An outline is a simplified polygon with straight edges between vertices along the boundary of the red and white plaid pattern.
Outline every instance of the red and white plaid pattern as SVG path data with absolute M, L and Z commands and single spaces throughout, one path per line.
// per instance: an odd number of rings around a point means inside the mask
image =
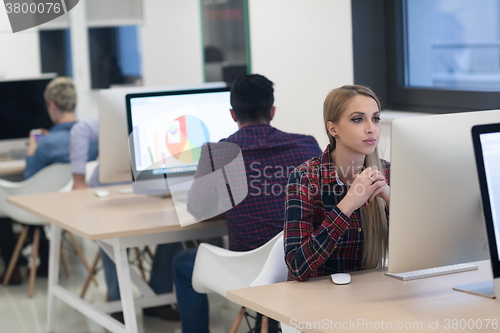
M 362 269 L 362 257 L 363 233 L 359 208 L 349 218 L 338 209 L 337 205 L 347 193 L 349 187 L 337 181 L 337 174 L 335 166 L 330 160 L 329 146 L 319 158 L 313 158 L 301 165 L 290 175 L 286 194 L 284 235 L 285 257 L 286 263 L 289 269 L 289 279 L 304 281 L 310 278 L 342 272 L 348 272 Z M 389 184 L 390 166 L 388 161 L 382 161 L 383 172 Z

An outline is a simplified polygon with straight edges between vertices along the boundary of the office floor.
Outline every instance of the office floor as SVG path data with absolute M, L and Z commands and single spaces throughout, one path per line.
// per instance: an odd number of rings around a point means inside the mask
M 23 284 L 19 286 L 0 286 L 0 332 L 29 333 L 45 333 L 47 297 L 47 278 L 37 278 L 36 282 L 35 291 L 33 298 L 28 298 L 28 280 L 25 268 L 22 268 Z M 108 331 L 57 299 L 57 320 L 56 333 L 103 333 Z M 239 310 L 239 306 L 213 293 L 209 296 L 210 308 L 210 329 L 212 333 L 225 333 L 229 331 L 233 321 Z M 169 322 L 157 318 L 145 317 L 138 310 L 139 333 L 181 333 L 181 327 L 180 322 Z M 70 276 L 66 277 L 62 274 L 60 281 L 69 289 L 79 295 L 84 279 L 84 269 L 78 258 L 73 254 L 66 252 L 68 261 L 70 265 Z M 87 301 L 99 303 L 104 301 L 106 294 L 106 288 L 104 278 L 104 274 L 101 269 L 97 275 L 99 286 L 91 285 L 86 296 Z M 87 260 L 91 261 L 96 252 L 96 246 L 92 243 L 84 241 L 83 246 Z M 248 332 L 246 325 L 243 321 L 238 333 Z M 0 272 L 4 270 L 0 259 Z

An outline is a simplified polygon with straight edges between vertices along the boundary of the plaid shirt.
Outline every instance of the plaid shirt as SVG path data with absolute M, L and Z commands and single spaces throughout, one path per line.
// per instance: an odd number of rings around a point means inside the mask
M 329 145 L 322 155 L 312 159 L 299 166 L 290 176 L 287 191 L 285 213 L 284 242 L 286 263 L 289 269 L 289 279 L 304 281 L 310 278 L 342 272 L 348 272 L 362 269 L 362 257 L 363 235 L 359 208 L 351 216 L 347 216 L 336 206 L 347 193 L 349 188 L 338 180 L 335 166 L 330 160 Z M 383 172 L 389 184 L 390 165 L 387 161 L 382 161 Z
M 225 213 L 228 227 L 229 239 L 229 249 L 233 251 L 246 251 L 254 249 L 262 245 L 283 230 L 285 191 L 289 174 L 299 165 L 321 152 L 317 142 L 312 136 L 286 133 L 266 124 L 253 124 L 245 126 L 221 142 L 233 143 L 240 147 L 245 165 L 246 178 L 238 182 L 238 186 L 248 186 L 248 194 L 245 199 L 236 206 Z M 217 205 L 218 195 L 213 186 L 207 186 L 201 181 L 195 182 L 189 192 L 188 211 L 196 217 L 198 212 L 205 211 L 211 206 Z M 205 158 L 207 149 L 203 149 L 201 158 L 195 176 L 197 178 L 212 172 L 212 166 Z M 220 157 L 225 152 L 217 152 Z M 226 154 L 232 155 L 233 151 Z

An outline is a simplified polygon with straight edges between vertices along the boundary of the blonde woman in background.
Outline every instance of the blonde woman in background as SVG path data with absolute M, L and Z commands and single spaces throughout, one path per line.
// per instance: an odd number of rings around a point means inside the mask
M 388 241 L 389 172 L 391 167 L 387 161 L 379 160 L 377 146 L 380 136 L 380 102 L 374 93 L 367 87 L 356 85 L 351 85 L 332 90 L 327 96 L 324 103 L 324 118 L 325 126 L 330 143 L 321 156 L 309 160 L 296 168 L 289 178 L 286 199 L 284 234 L 285 259 L 289 270 L 289 279 L 303 281 L 313 277 L 380 267 L 385 263 Z

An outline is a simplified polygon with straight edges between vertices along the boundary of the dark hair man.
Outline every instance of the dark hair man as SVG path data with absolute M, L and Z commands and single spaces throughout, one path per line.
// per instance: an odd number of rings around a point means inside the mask
M 229 232 L 229 249 L 233 251 L 247 251 L 259 247 L 283 230 L 285 189 L 290 172 L 297 166 L 313 156 L 319 156 L 321 151 L 315 139 L 311 136 L 283 132 L 271 126 L 270 123 L 275 114 L 273 83 L 262 75 L 253 74 L 240 77 L 233 82 L 231 89 L 231 116 L 238 124 L 239 130 L 227 138 L 220 141 L 235 144 L 240 148 L 244 160 L 246 175 L 245 185 L 249 186 L 247 196 L 237 205 L 225 213 Z M 182 323 L 182 332 L 187 333 L 200 333 L 209 332 L 208 301 L 206 294 L 200 294 L 193 290 L 191 280 L 197 249 L 189 249 L 179 254 L 174 260 L 174 280 Z M 201 217 L 206 212 L 217 207 L 217 191 L 197 176 L 209 174 L 212 170 L 207 146 L 204 145 L 193 185 L 189 192 L 188 211 L 196 217 Z

